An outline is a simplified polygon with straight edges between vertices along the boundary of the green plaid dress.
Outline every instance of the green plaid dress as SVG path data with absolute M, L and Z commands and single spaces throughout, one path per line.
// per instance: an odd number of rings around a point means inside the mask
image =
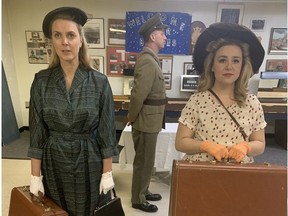
M 61 67 L 43 70 L 37 73 L 32 84 L 29 113 L 30 146 L 28 152 L 29 157 L 42 160 L 41 169 L 45 191 L 45 194 L 50 197 L 63 208 L 68 211 L 69 215 L 85 216 L 92 215 L 98 201 L 99 193 L 99 187 L 102 171 L 102 159 L 117 155 L 118 151 L 115 131 L 114 110 L 112 91 L 106 76 L 93 70 L 85 71 L 79 67 L 76 72 L 70 89 L 67 92 L 64 76 Z

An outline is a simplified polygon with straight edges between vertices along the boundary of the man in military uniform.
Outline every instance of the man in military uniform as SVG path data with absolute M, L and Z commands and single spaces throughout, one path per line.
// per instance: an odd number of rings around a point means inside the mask
M 148 190 L 154 166 L 157 137 L 161 129 L 165 124 L 164 116 L 166 100 L 166 96 L 164 79 L 157 54 L 165 45 L 167 39 L 165 35 L 165 30 L 168 26 L 163 24 L 160 18 L 160 14 L 158 13 L 145 22 L 140 28 L 139 33 L 144 39 L 145 45 L 137 60 L 134 73 L 134 85 L 131 94 L 128 118 L 128 124 L 132 124 L 132 135 L 134 144 L 135 154 L 133 165 L 132 190 L 132 196 L 131 200 L 133 208 L 139 209 L 146 212 L 155 212 L 158 210 L 157 206 L 149 203 L 148 201 L 157 201 L 162 199 L 161 194 L 153 194 Z

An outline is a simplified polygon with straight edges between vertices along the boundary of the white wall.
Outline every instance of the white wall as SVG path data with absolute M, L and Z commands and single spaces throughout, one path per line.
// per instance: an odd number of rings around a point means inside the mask
M 39 0 L 27 0 L 23 1 L 15 0 L 2 0 L 2 10 L 3 14 L 2 27 L 2 58 L 14 107 L 19 129 L 23 126 L 28 126 L 28 109 L 25 108 L 25 102 L 29 100 L 29 92 L 32 81 L 36 72 L 47 67 L 47 64 L 29 64 L 26 44 L 25 31 L 41 31 L 43 17 L 51 10 L 57 7 L 64 6 L 73 6 L 80 7 L 95 18 L 104 18 L 105 32 L 105 45 L 107 45 L 107 24 L 109 18 L 124 19 L 126 11 L 151 11 L 182 12 L 192 14 L 192 21 L 198 20 L 203 22 L 207 27 L 216 21 L 216 18 L 218 1 L 192 1 L 188 2 L 180 1 L 162 1 L 108 0 L 51 0 L 47 1 Z M 271 27 L 287 27 L 287 2 L 275 3 L 244 3 L 244 10 L 243 25 L 250 26 L 250 19 L 255 17 L 262 18 L 266 18 L 266 23 L 265 30 L 261 32 L 255 32 L 257 36 L 261 36 L 263 46 L 267 53 Z M 180 76 L 183 72 L 183 63 L 191 60 L 192 56 L 174 56 L 173 60 L 172 83 L 172 89 L 167 91 L 167 97 L 188 97 L 190 93 L 182 93 L 179 91 L 180 87 Z M 123 79 L 118 77 L 109 77 L 114 95 L 122 95 L 123 89 Z M 106 49 L 89 49 L 91 54 L 104 56 L 105 69 L 106 67 Z M 271 55 L 266 55 L 260 70 L 265 71 L 266 59 L 282 59 L 287 56 Z

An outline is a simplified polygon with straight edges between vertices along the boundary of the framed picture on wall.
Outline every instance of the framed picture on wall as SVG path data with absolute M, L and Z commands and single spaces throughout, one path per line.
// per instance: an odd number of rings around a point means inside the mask
M 193 62 L 184 62 L 183 73 L 185 75 L 199 75 L 194 66 Z
M 218 8 L 216 21 L 218 22 L 231 23 L 242 24 L 244 9 L 244 5 L 242 4 L 218 4 Z
M 271 28 L 271 32 L 270 36 L 268 54 L 288 55 L 287 48 L 287 30 L 288 28 Z
M 104 39 L 104 19 L 102 18 L 91 18 L 93 19 L 88 19 L 86 24 L 83 26 L 84 32 L 85 37 L 88 44 L 88 48 L 105 48 Z
M 180 91 L 195 92 L 196 92 L 198 87 L 199 75 L 181 75 L 181 80 Z
M 268 72 L 286 72 L 288 71 L 287 66 L 287 59 L 268 59 L 266 62 L 266 67 L 265 71 Z
M 91 59 L 93 67 L 98 71 L 102 73 L 104 73 L 104 57 L 102 56 L 95 55 L 91 55 Z
M 160 55 L 159 57 L 160 65 L 164 77 L 165 87 L 168 90 L 170 90 L 172 86 L 172 76 L 173 60 L 173 56 L 168 56 L 164 55 L 162 56 Z
M 128 52 L 125 51 L 125 47 L 112 46 L 108 46 L 107 49 L 107 76 L 123 76 L 124 70 L 125 69 L 134 69 L 136 62 L 138 53 Z
M 27 47 L 28 55 L 28 60 L 30 64 L 47 64 L 50 62 L 52 54 L 52 45 L 51 41 L 47 39 L 42 31 L 27 31 L 25 32 L 26 38 Z
M 251 18 L 250 25 L 250 29 L 253 31 L 264 31 L 266 20 L 265 18 Z
M 108 19 L 108 44 L 111 45 L 125 45 L 126 29 L 126 23 L 125 19 Z

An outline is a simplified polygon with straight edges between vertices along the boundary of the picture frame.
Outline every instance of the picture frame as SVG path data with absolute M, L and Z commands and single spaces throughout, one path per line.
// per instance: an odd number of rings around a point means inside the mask
M 104 69 L 104 56 L 95 55 L 91 55 L 90 57 L 93 68 L 95 68 L 97 71 L 102 73 L 105 74 Z
M 159 55 L 160 66 L 164 77 L 165 87 L 166 90 L 170 90 L 172 87 L 172 76 L 173 60 L 173 56 L 167 55 Z
M 88 46 L 88 48 L 105 48 L 104 31 L 104 19 L 102 18 L 90 18 L 92 19 L 88 19 L 86 23 L 83 27 L 84 33 Z
M 285 55 L 287 55 L 288 54 L 287 47 L 287 38 L 288 28 L 271 28 L 271 31 L 269 43 L 268 54 Z
M 131 91 L 133 87 L 134 83 L 134 77 L 124 77 L 123 84 L 123 95 L 131 95 Z
M 181 75 L 181 78 L 180 91 L 185 92 L 196 92 L 198 88 L 199 78 L 201 76 L 197 75 Z
M 199 75 L 197 71 L 194 66 L 193 62 L 184 62 L 183 65 L 184 63 L 183 70 L 183 75 Z
M 134 69 L 138 55 L 138 53 L 128 52 L 125 51 L 125 47 L 112 46 L 108 46 L 107 49 L 107 76 L 123 76 L 124 69 Z
M 216 21 L 218 22 L 231 23 L 242 24 L 244 11 L 244 4 L 225 4 L 220 3 L 218 6 Z
M 31 64 L 47 64 L 51 61 L 52 53 L 52 44 L 50 40 L 45 37 L 43 32 L 41 31 L 25 31 L 26 40 L 28 56 L 28 62 Z
M 126 20 L 124 19 L 108 19 L 108 45 L 125 45 L 126 35 Z
M 264 31 L 265 26 L 266 22 L 266 18 L 257 18 L 253 17 L 252 19 L 251 17 L 250 24 L 250 29 L 253 31 Z
M 279 79 L 277 86 L 277 88 L 286 88 L 287 90 L 287 79 Z
M 266 61 L 266 65 L 265 72 L 286 72 L 288 71 L 287 64 L 287 59 L 267 59 Z

